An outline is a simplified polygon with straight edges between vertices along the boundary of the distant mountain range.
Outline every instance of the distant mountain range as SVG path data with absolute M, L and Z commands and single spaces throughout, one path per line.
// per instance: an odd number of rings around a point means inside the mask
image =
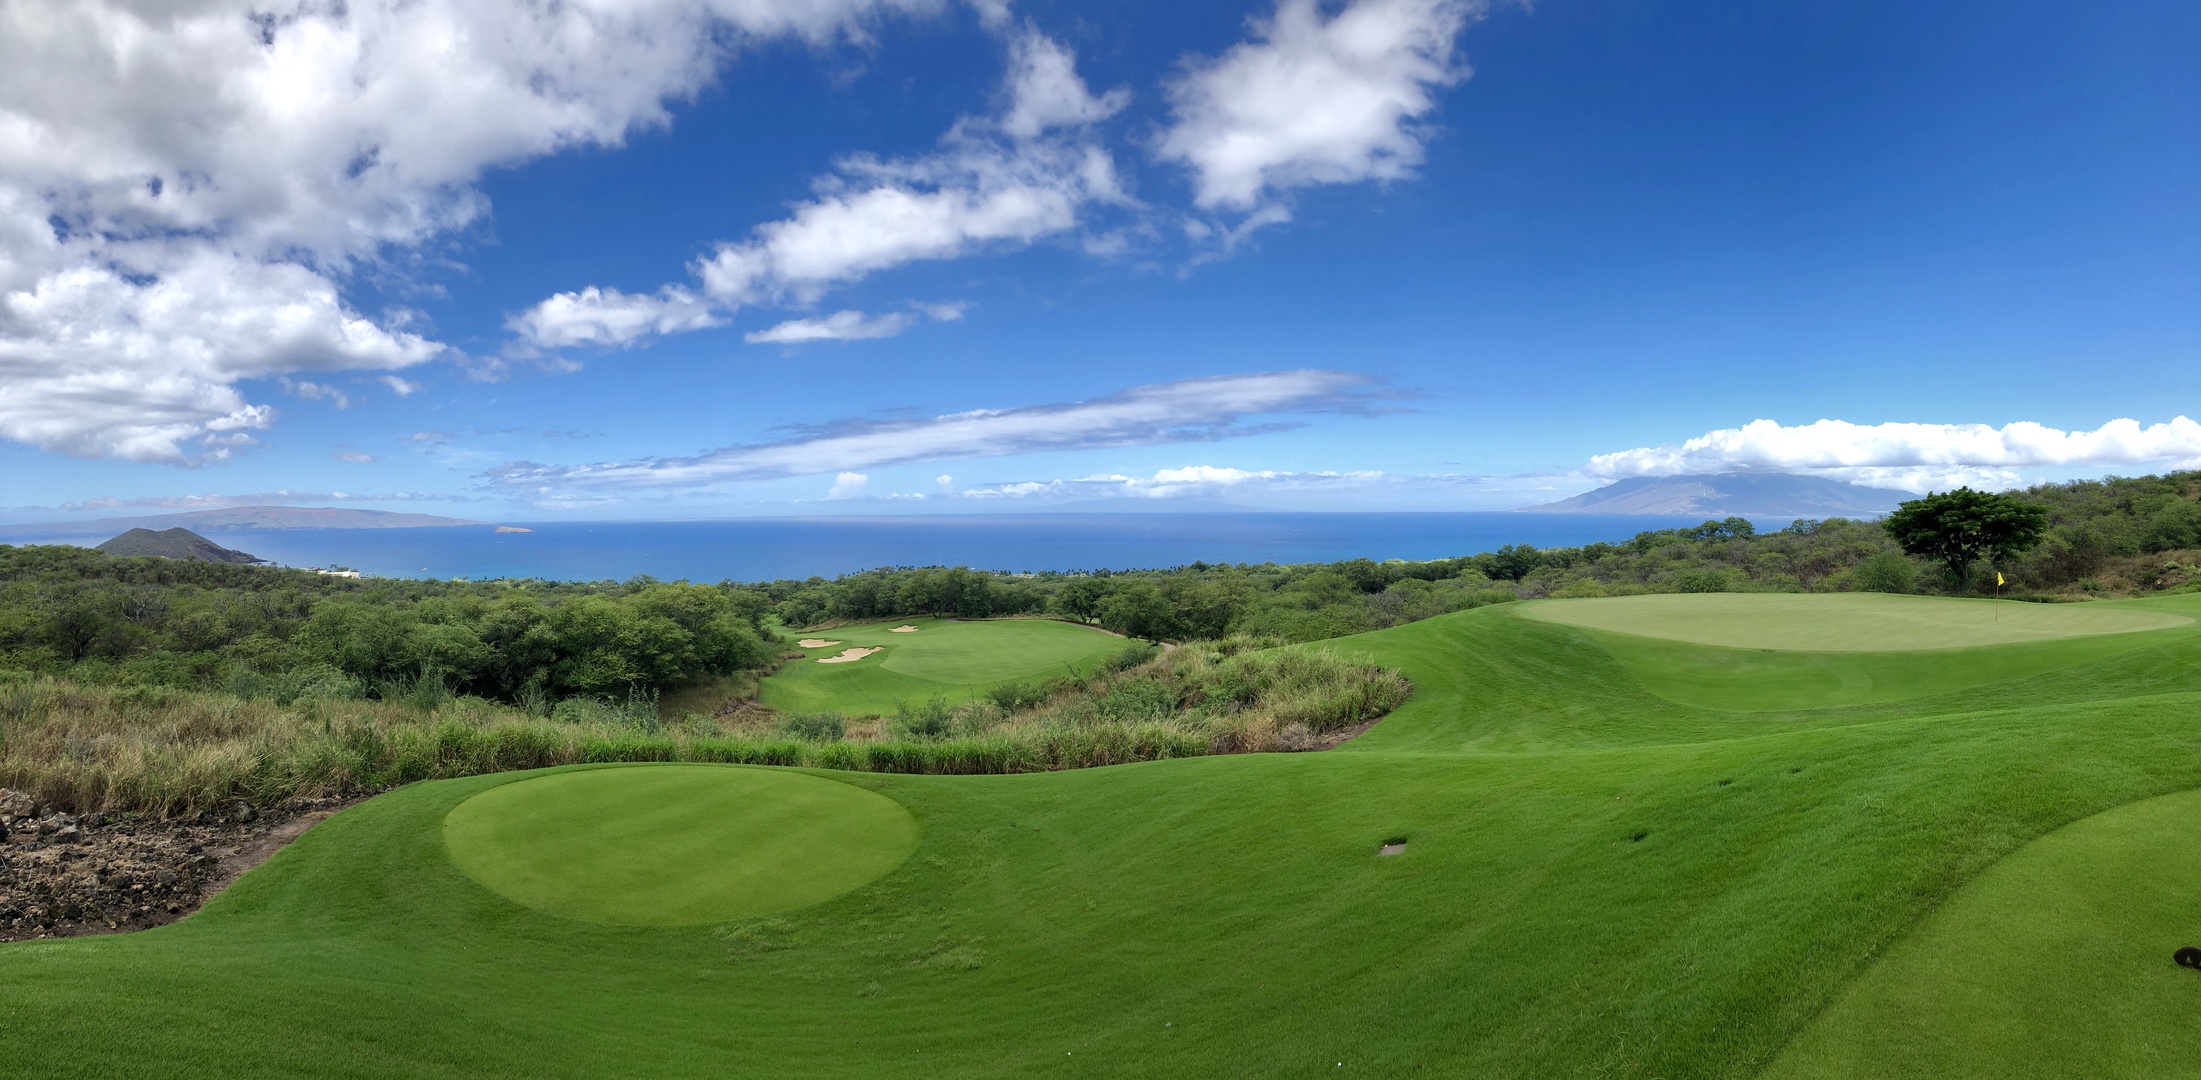
M 1559 502 L 1522 508 L 1539 512 L 1665 515 L 1691 514 L 1813 518 L 1876 516 L 1891 512 L 1900 502 L 1917 497 L 1910 491 L 1866 487 L 1814 476 L 1788 474 L 1722 474 L 1629 478 Z
M 96 550 L 115 556 L 159 556 L 171 558 L 224 563 L 255 564 L 265 561 L 247 553 L 220 546 L 186 529 L 174 528 L 158 531 L 142 528 L 134 528 L 97 546 Z
M 215 531 L 326 529 L 368 529 L 479 526 L 491 523 L 430 515 L 359 509 L 320 507 L 250 506 L 147 516 L 0 526 L 0 534 L 18 537 L 84 536 L 133 529 L 157 530 L 179 528 Z

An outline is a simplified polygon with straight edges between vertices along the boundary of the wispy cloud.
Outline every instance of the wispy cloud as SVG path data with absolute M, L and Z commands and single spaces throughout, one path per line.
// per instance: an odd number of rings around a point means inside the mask
M 744 239 L 724 241 L 689 267 L 696 285 L 668 284 L 653 294 L 632 294 L 596 287 L 556 294 L 507 320 L 523 351 L 581 346 L 628 346 L 652 337 L 715 326 L 741 307 L 813 304 L 831 290 L 895 267 L 1020 248 L 1076 231 L 1096 205 L 1131 205 L 1118 177 L 1114 157 L 1093 137 L 1092 127 L 1123 109 L 1129 93 L 1120 89 L 1094 94 L 1076 74 L 1072 51 L 1028 26 L 1009 35 L 1004 111 L 998 116 L 962 117 L 943 135 L 934 151 L 902 159 L 853 154 L 816 182 L 814 195 L 781 218 L 756 225 Z M 797 319 L 748 336 L 751 342 L 785 343 L 889 336 L 908 326 L 908 315 L 864 316 L 843 312 L 821 319 Z
M 339 388 L 306 380 L 295 380 L 283 375 L 278 381 L 286 392 L 303 400 L 316 401 L 327 401 L 339 410 L 348 408 L 350 402 L 347 394 Z
M 871 318 L 856 310 L 844 310 L 825 317 L 790 320 L 760 331 L 744 334 L 744 341 L 753 344 L 796 344 L 829 341 L 867 340 L 896 336 L 913 321 L 913 316 L 903 313 L 893 313 Z
M 2014 422 L 1999 428 L 1981 424 L 1884 423 L 1870 426 L 1828 419 L 1791 427 L 1763 418 L 1737 428 L 1715 430 L 1675 445 L 1634 449 L 1594 456 L 1583 472 L 1601 478 L 1731 472 L 1796 472 L 1914 490 L 1961 483 L 2016 484 L 2023 468 L 2162 465 L 2174 468 L 2201 467 L 2201 424 L 2182 416 L 2144 427 L 2133 419 L 2115 419 L 2092 431 L 2066 431 L 2031 422 Z
M 899 492 L 878 497 L 895 501 L 994 503 L 1001 506 L 1118 500 L 1129 504 L 1197 500 L 1255 508 L 1330 510 L 1501 510 L 1518 505 L 1524 495 L 1549 497 L 1555 481 L 1575 492 L 1595 485 L 1583 477 L 1487 476 L 1458 473 L 1409 473 L 1378 470 L 1261 470 L 1201 463 L 1160 469 L 1145 475 L 1109 473 L 1069 478 L 988 483 L 956 489 L 942 482 L 943 490 Z
M 412 492 L 354 493 L 342 491 L 309 492 L 278 489 L 270 492 L 231 494 L 212 493 L 170 496 L 123 498 L 108 496 L 63 503 L 58 509 L 72 513 L 95 511 L 141 509 L 191 510 L 308 502 L 478 502 L 473 496 Z
M 753 305 L 787 299 L 809 303 L 827 290 L 892 267 L 1019 247 L 1075 229 L 1090 204 L 1125 202 L 1112 156 L 1088 137 L 1089 127 L 1121 110 L 1129 95 L 1119 90 L 1094 96 L 1076 74 L 1070 51 L 1033 29 L 1012 37 L 1006 88 L 1011 107 L 1003 117 L 959 119 L 929 156 L 891 160 L 858 154 L 841 162 L 836 174 L 820 182 L 817 198 L 797 206 L 789 217 L 757 226 L 747 240 L 723 243 L 695 268 L 706 294 L 723 304 Z
M 764 330 L 744 334 L 744 341 L 753 344 L 776 344 L 789 345 L 828 341 L 842 341 L 876 339 L 896 336 L 925 316 L 937 321 L 958 321 L 971 305 L 965 301 L 942 304 L 911 304 L 914 312 L 894 312 L 874 317 L 857 310 L 844 310 L 819 318 L 801 318 L 780 323 Z
M 334 456 L 336 460 L 355 463 L 372 463 L 378 460 L 372 455 L 352 447 L 343 447 L 336 451 Z
M 1199 378 L 1133 388 L 1089 400 L 1001 409 L 982 409 L 920 419 L 845 421 L 797 430 L 795 437 L 775 442 L 734 446 L 691 457 L 571 466 L 513 462 L 487 472 L 490 483 L 518 493 L 558 497 L 569 488 L 642 485 L 695 487 L 721 482 L 857 470 L 906 462 L 997 456 L 1049 451 L 1215 440 L 1297 428 L 1299 421 L 1247 422 L 1257 417 L 1328 412 L 1368 414 L 1394 408 L 1366 374 L 1332 370 L 1299 370 Z
M 1399 477 L 1379 471 L 1299 471 L 1253 470 L 1203 465 L 1159 469 L 1150 476 L 1114 474 L 980 486 L 960 491 L 960 497 L 983 499 L 1129 498 L 1134 499 L 1167 499 L 1212 497 L 1252 491 L 1302 491 L 1362 487 L 1401 481 L 1448 481 L 1462 478 Z

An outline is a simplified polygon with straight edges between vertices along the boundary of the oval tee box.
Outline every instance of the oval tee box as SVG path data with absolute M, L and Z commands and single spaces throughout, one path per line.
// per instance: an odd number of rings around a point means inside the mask
M 456 865 L 476 882 L 523 906 L 574 919 L 633 926 L 694 925 L 774 914 L 820 902 L 853 890 L 893 870 L 914 850 L 920 828 L 905 807 L 882 794 L 831 779 L 788 770 L 736 765 L 648 764 L 552 773 L 487 789 L 454 807 L 443 820 L 443 839 Z

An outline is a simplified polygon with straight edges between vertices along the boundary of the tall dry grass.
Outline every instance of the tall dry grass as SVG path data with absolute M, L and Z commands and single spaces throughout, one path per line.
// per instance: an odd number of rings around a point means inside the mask
M 0 687 L 0 786 L 27 791 L 43 803 L 79 812 L 104 810 L 183 815 L 240 800 L 266 805 L 288 798 L 369 792 L 415 781 L 584 762 L 677 761 L 795 765 L 860 771 L 951 774 L 1047 771 L 1225 752 L 1313 749 L 1325 734 L 1376 718 L 1404 699 L 1409 688 L 1399 675 L 1314 649 L 1235 653 L 1226 644 L 1183 647 L 1127 669 L 1008 693 L 953 708 L 935 701 L 870 729 L 849 730 L 803 718 L 781 718 L 777 727 L 698 716 L 662 723 L 650 710 L 561 710 L 547 717 L 473 698 L 450 698 L 430 705 L 340 697 L 276 699 L 154 688 L 102 688 L 43 678 Z

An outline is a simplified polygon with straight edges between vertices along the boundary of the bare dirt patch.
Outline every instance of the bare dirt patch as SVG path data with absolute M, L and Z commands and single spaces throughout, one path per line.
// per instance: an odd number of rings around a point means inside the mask
M 169 820 L 133 815 L 98 814 L 72 815 L 39 806 L 28 795 L 0 789 L 0 942 L 133 931 L 177 921 L 326 817 L 366 796 L 292 800 L 263 812 L 241 803 L 221 812 Z
M 812 649 L 829 647 L 839 645 L 840 641 L 817 638 L 805 638 L 798 641 L 799 648 Z
M 883 647 L 857 648 L 853 647 L 844 650 L 836 656 L 819 658 L 816 662 L 823 664 L 845 663 L 860 660 L 872 654 L 883 650 Z

